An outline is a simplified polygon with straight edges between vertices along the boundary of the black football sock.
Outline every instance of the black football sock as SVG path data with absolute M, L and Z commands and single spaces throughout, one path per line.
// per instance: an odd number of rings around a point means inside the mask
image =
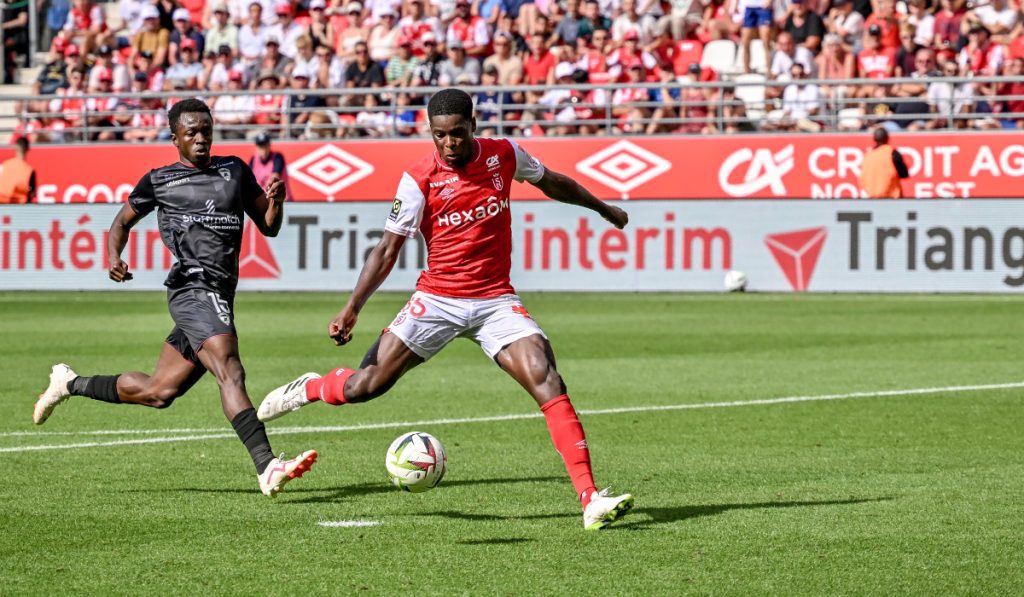
M 238 436 L 250 453 L 258 474 L 262 474 L 274 456 L 263 423 L 257 419 L 255 408 L 249 408 L 239 413 L 232 419 L 231 424 Z
M 117 392 L 117 379 L 121 376 L 117 375 L 111 376 L 80 376 L 67 383 L 67 389 L 71 395 L 82 396 L 105 402 L 117 404 L 122 403 Z

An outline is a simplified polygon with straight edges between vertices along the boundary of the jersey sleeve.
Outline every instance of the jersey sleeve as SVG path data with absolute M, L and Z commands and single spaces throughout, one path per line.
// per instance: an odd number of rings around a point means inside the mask
M 138 215 L 143 216 L 148 214 L 156 208 L 157 202 L 154 189 L 151 178 L 151 172 L 148 172 L 141 178 L 128 197 L 128 202 L 131 207 Z
M 508 141 L 512 146 L 515 152 L 516 162 L 515 180 L 521 182 L 526 181 L 532 183 L 537 183 L 543 176 L 545 172 L 545 168 L 541 162 L 536 158 L 532 156 L 515 142 L 509 139 Z
M 243 201 L 248 202 L 255 201 L 258 197 L 264 193 L 264 190 L 259 184 L 251 168 L 243 161 L 239 159 L 238 161 L 240 172 L 240 178 L 239 187 Z
M 426 198 L 415 180 L 406 172 L 402 176 L 384 229 L 389 232 L 410 238 L 414 238 L 418 233 L 424 210 Z

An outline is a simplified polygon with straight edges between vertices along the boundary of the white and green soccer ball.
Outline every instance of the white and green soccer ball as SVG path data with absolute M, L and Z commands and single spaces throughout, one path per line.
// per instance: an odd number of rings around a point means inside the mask
M 386 468 L 392 483 L 403 490 L 415 493 L 424 492 L 436 486 L 444 476 L 447 466 L 446 453 L 441 443 L 434 437 L 427 433 L 413 431 L 398 437 L 389 447 L 386 457 Z

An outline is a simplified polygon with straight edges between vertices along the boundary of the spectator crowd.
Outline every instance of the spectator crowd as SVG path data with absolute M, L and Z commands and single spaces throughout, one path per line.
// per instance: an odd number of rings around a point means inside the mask
M 427 88 L 442 86 L 503 86 L 507 89 L 473 90 L 481 133 L 588 134 L 612 128 L 623 134 L 738 132 L 754 130 L 820 130 L 830 122 L 844 129 L 860 129 L 876 121 L 891 129 L 969 127 L 1024 128 L 1024 16 L 1015 0 L 655 0 L 366 0 L 121 0 L 113 11 L 86 0 L 45 0 L 47 59 L 31 91 L 49 99 L 23 102 L 17 133 L 39 143 L 67 140 L 151 140 L 165 135 L 164 111 L 180 97 L 207 98 L 222 136 L 242 139 L 263 131 L 277 137 L 398 136 L 421 134 Z M 15 33 L 25 17 L 15 9 L 3 13 L 8 64 L 15 62 L 25 40 Z M 1006 75 L 1005 83 L 976 83 L 970 78 Z M 567 88 L 575 82 L 599 86 L 583 92 Z M 828 118 L 826 112 L 839 103 L 844 109 Z M 890 84 L 893 78 L 914 79 L 912 83 Z M 868 79 L 868 84 L 850 85 L 849 79 Z M 961 77 L 959 84 L 938 77 Z

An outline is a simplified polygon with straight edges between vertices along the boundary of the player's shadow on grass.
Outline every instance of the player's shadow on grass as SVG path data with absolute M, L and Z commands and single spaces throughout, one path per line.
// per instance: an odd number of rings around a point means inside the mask
M 492 538 L 494 539 L 466 540 L 458 541 L 455 543 L 462 545 L 510 545 L 535 541 L 533 539 L 523 538 Z
M 296 487 L 289 485 L 281 495 L 281 502 L 288 504 L 302 504 L 339 502 L 354 497 L 378 494 L 399 492 L 395 487 L 385 482 L 375 482 L 332 487 Z M 510 478 L 458 479 L 442 482 L 440 489 L 463 486 L 547 482 L 562 482 L 564 478 L 556 476 L 544 476 L 540 477 Z M 161 493 L 167 492 L 204 493 L 216 494 L 227 493 L 252 494 L 254 489 L 246 488 L 185 487 L 174 489 L 160 489 Z M 148 492 L 157 490 L 130 489 L 125 492 L 138 493 Z M 300 494 L 304 497 L 295 498 L 295 494 Z
M 803 501 L 791 501 L 727 504 L 672 507 L 638 507 L 631 512 L 627 519 L 609 528 L 628 529 L 642 529 L 657 525 L 672 523 L 693 518 L 719 515 L 729 511 L 738 510 L 771 509 L 852 505 L 895 500 L 893 497 L 877 497 L 875 498 L 853 498 L 841 500 Z
M 322 495 L 312 495 L 298 499 L 291 499 L 286 502 L 292 504 L 325 503 L 344 501 L 349 498 L 382 493 L 393 493 L 398 491 L 395 487 L 387 483 L 368 483 L 326 488 L 303 488 L 291 493 L 316 493 Z M 562 477 L 548 476 L 544 477 L 508 478 L 458 479 L 442 482 L 440 489 L 465 486 L 563 481 Z M 286 493 L 291 492 L 291 489 L 285 489 Z

